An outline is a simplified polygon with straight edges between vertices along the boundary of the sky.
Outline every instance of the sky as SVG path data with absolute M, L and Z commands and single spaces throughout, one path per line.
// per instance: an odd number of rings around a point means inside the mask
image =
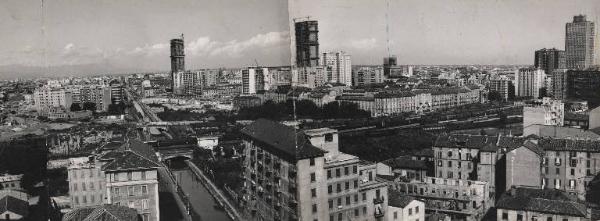
M 104 70 L 170 70 L 169 49 L 169 39 L 179 37 L 183 32 L 186 46 L 186 69 L 225 67 L 241 67 L 251 65 L 284 65 L 290 63 L 289 47 L 288 6 L 286 1 L 276 0 L 149 0 L 38 0 L 1 0 L 0 8 L 0 66 L 39 66 L 43 67 L 66 66 L 105 66 Z
M 533 64 L 535 50 L 543 48 L 555 48 L 564 50 L 565 24 L 572 21 L 573 15 L 586 14 L 588 19 L 595 21 L 600 15 L 600 1 L 596 0 L 446 0 L 308 0 L 290 0 L 289 5 L 291 18 L 308 17 L 319 21 L 319 35 L 320 51 L 345 51 L 352 54 L 352 64 L 381 64 L 383 57 L 389 54 L 398 56 L 398 64 Z
M 396 55 L 400 64 L 532 64 L 534 50 L 545 48 L 564 49 L 564 26 L 577 14 L 586 14 L 589 20 L 599 20 L 600 1 L 594 0 L 338 0 L 94 0 L 1 0 L 0 6 L 0 78 L 11 76 L 24 70 L 37 74 L 51 75 L 55 72 L 69 72 L 79 74 L 132 71 L 166 71 L 170 70 L 169 51 L 169 40 L 184 34 L 186 49 L 186 69 L 226 67 L 241 67 L 258 64 L 267 66 L 289 65 L 294 53 L 290 31 L 293 18 L 310 16 L 319 21 L 320 52 L 343 50 L 351 54 L 353 64 L 381 64 L 383 56 Z

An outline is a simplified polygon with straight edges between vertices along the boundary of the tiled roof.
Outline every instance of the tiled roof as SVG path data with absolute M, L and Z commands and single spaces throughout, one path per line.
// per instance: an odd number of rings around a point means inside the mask
M 521 137 L 493 136 L 479 135 L 457 134 L 448 134 L 446 135 L 440 135 L 434 143 L 434 147 L 461 148 L 480 149 L 484 151 L 493 151 L 494 148 L 505 148 L 509 150 L 520 147 L 526 139 Z
M 7 211 L 9 211 L 18 214 L 22 216 L 27 216 L 29 209 L 28 211 L 29 204 L 28 202 L 14 197 L 9 195 L 7 195 L 0 199 L 0 214 L 2 214 Z
M 559 190 L 547 189 L 539 189 L 519 187 L 520 188 L 514 187 L 512 189 L 507 191 L 501 196 L 496 205 L 497 208 L 523 211 L 532 211 L 549 214 L 556 214 L 573 216 L 578 217 L 586 217 L 587 208 L 585 204 L 569 197 L 563 192 Z
M 591 140 L 569 139 L 561 139 L 543 138 L 538 141 L 538 145 L 544 150 L 557 151 L 572 151 L 593 152 L 600 152 L 600 140 Z
M 109 205 L 104 205 L 96 207 L 79 208 L 72 211 L 64 215 L 62 221 L 94 221 L 98 220 L 109 221 L 133 221 L 138 220 L 138 215 L 135 209 L 123 206 Z
M 365 101 L 374 101 L 374 97 L 360 96 L 343 95 L 341 96 L 336 97 L 336 100 L 348 100 Z
M 102 167 L 102 171 L 123 171 L 140 170 L 144 170 L 161 167 L 157 162 L 143 156 L 131 150 L 123 151 L 121 155 L 116 157 L 114 160 L 108 163 Z
M 381 92 L 374 95 L 375 98 L 393 98 L 408 97 L 412 97 L 416 94 L 408 91 L 394 91 L 392 92 L 388 91 L 386 92 Z
M 264 119 L 259 119 L 241 130 L 242 134 L 246 136 L 249 139 L 258 142 L 261 147 L 270 152 L 289 161 L 294 162 L 297 160 L 323 156 L 327 152 L 312 145 L 302 130 L 297 130 L 292 127 L 287 126 L 280 123 Z
M 427 170 L 428 168 L 425 161 L 411 159 L 411 157 L 407 156 L 403 156 L 396 158 L 387 160 L 382 162 L 384 164 L 391 167 L 393 169 L 414 169 Z
M 389 192 L 388 197 L 389 198 L 388 205 L 391 206 L 400 208 L 404 208 L 414 200 L 416 199 L 410 196 L 404 195 L 403 195 L 393 190 Z

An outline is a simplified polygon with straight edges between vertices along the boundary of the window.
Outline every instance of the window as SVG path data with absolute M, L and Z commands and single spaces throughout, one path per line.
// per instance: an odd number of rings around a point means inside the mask
M 95 201 L 95 195 L 91 195 L 90 198 L 90 203 L 94 203 Z
M 128 190 L 128 195 L 130 196 L 134 196 L 134 186 L 129 186 L 127 190 Z
M 331 179 L 332 177 L 331 170 L 327 170 L 327 179 Z
M 353 174 L 356 174 L 357 172 L 357 167 L 355 164 L 353 167 Z
M 147 194 L 148 192 L 147 187 L 148 186 L 144 185 L 140 188 L 142 189 L 142 194 Z
M 354 180 L 354 188 L 358 188 L 358 180 Z
M 452 179 L 453 177 L 453 172 L 452 171 L 448 171 L 447 174 L 447 178 L 448 178 Z
M 359 210 L 358 209 L 354 209 L 354 216 L 357 217 L 359 216 Z
M 74 200 L 76 206 L 77 205 L 79 204 L 79 197 L 78 196 L 74 196 Z
M 115 196 L 116 194 L 118 197 L 119 193 L 119 189 L 120 188 L 116 187 L 114 189 Z
M 142 171 L 141 174 L 141 179 L 144 180 L 146 179 L 146 171 Z
M 452 161 L 447 161 L 447 167 L 450 167 L 448 168 L 452 167 Z
M 329 209 L 332 209 L 333 207 L 333 200 L 330 200 L 328 201 L 329 205 Z
M 311 173 L 310 176 L 311 182 L 315 182 L 316 181 L 316 177 L 315 173 Z
M 517 221 L 523 221 L 523 215 L 521 214 L 517 214 Z
M 333 134 L 329 133 L 327 134 L 325 134 L 325 142 L 332 142 L 333 140 Z
M 573 169 L 570 170 L 570 175 L 575 175 L 575 170 Z
M 342 213 L 338 213 L 338 221 L 342 221 L 343 217 Z
M 336 186 L 337 187 L 336 190 L 337 193 L 341 192 L 341 184 L 339 183 L 337 183 Z
M 128 181 L 132 180 L 132 172 L 127 172 L 127 180 L 130 180 Z
M 415 207 L 415 214 L 418 214 L 419 212 L 419 207 L 417 207 L 419 206 Z
M 351 200 L 350 196 L 347 196 L 346 199 L 346 205 L 350 205 L 351 204 Z
M 86 191 L 86 184 L 84 183 L 82 183 L 82 191 Z
M 553 221 L 552 217 L 547 217 L 547 220 L 545 221 Z
M 77 183 L 74 183 L 73 186 L 74 191 L 77 191 L 78 187 L 77 188 Z
M 556 157 L 555 160 L 555 164 L 556 166 L 560 166 L 561 164 L 561 158 Z
M 95 183 L 91 182 L 89 184 L 90 191 L 91 189 L 92 191 L 95 190 L 94 184 Z
M 340 206 L 342 205 L 342 198 L 338 198 L 337 201 L 337 205 Z
M 438 160 L 438 167 L 442 167 L 443 165 L 443 164 L 442 160 Z
M 345 176 L 349 175 L 349 167 L 344 167 L 344 175 L 347 175 Z
M 503 212 L 502 215 L 502 220 L 508 220 L 508 213 L 507 212 Z
M 556 171 L 555 171 L 558 176 L 560 173 L 560 168 L 556 168 Z
M 394 219 L 397 219 L 397 211 L 394 211 L 393 216 Z
M 135 208 L 135 202 L 133 201 L 129 201 L 128 203 L 128 207 L 133 208 Z
M 334 191 L 331 190 L 333 189 L 331 185 L 328 185 L 328 194 L 330 194 Z
M 409 208 L 408 213 L 409 216 L 412 215 L 412 208 Z
M 355 194 L 354 197 L 354 202 L 357 203 L 358 201 L 358 194 Z
M 310 158 L 310 166 L 314 166 L 315 164 L 315 159 L 314 158 Z
M 146 199 L 144 199 L 140 202 L 142 202 L 142 209 L 148 209 L 148 200 Z
M 340 177 L 341 175 L 341 173 L 340 168 L 336 168 L 336 177 Z
M 350 187 L 349 183 L 350 184 L 347 180 L 347 182 L 345 182 L 345 190 L 346 190 L 350 189 L 349 185 Z
M 316 194 L 316 189 L 312 188 L 314 189 L 311 189 L 311 195 L 314 199 L 316 197 L 317 193 Z
M 366 207 L 363 207 L 363 213 L 365 216 L 367 212 L 366 211 Z
M 365 201 L 366 201 L 366 193 L 362 193 L 362 200 Z
M 84 194 L 84 196 L 82 196 L 82 203 L 85 204 L 87 203 L 87 198 Z

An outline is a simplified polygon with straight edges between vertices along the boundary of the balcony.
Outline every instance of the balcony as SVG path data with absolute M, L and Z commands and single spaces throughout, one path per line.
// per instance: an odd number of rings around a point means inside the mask
M 373 203 L 376 204 L 382 204 L 384 202 L 384 198 L 382 195 L 381 197 L 377 197 L 373 199 Z
M 385 214 L 385 213 L 381 206 L 377 206 L 375 207 L 374 216 L 376 218 L 380 218 L 384 216 Z

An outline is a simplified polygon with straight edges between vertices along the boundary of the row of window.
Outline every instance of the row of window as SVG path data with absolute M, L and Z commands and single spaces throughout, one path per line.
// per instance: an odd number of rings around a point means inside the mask
M 353 184 L 351 188 L 351 183 L 350 181 L 340 182 L 335 184 L 335 191 L 336 193 L 340 193 L 342 190 L 342 183 L 344 184 L 343 186 L 343 190 L 358 189 L 359 187 L 358 180 L 353 180 Z M 334 185 L 332 184 L 330 185 L 328 185 L 328 194 L 332 194 L 334 190 Z
M 358 172 L 358 170 L 357 165 L 353 165 L 352 167 L 349 166 L 343 167 L 343 175 L 346 176 L 350 175 L 351 174 L 357 174 Z M 342 168 L 337 168 L 333 169 L 328 169 L 327 172 L 327 179 L 329 179 L 333 178 L 333 174 L 335 171 L 335 177 L 338 178 L 342 176 Z M 353 171 L 350 171 L 351 170 Z
M 82 205 L 93 204 L 101 204 L 103 199 L 103 194 L 100 194 L 98 198 L 94 195 L 89 195 L 89 199 L 87 195 L 77 196 L 72 196 L 72 201 L 74 205 L 75 206 Z
M 70 175 L 71 175 L 69 179 L 72 180 L 74 180 L 78 178 L 78 177 L 82 179 L 87 176 L 88 177 L 92 178 L 96 176 L 95 174 L 97 174 L 98 177 L 103 177 L 102 174 L 101 170 L 91 169 L 74 169 Z
M 518 221 L 525 221 L 524 218 L 523 214 L 517 214 L 516 219 Z M 536 216 L 532 216 L 531 219 L 531 221 L 543 221 L 544 219 L 540 217 L 539 218 Z M 504 220 L 508 220 L 508 213 L 503 211 L 501 219 Z M 544 220 L 547 221 L 553 221 L 553 219 L 552 217 L 548 217 Z M 563 218 L 562 221 L 569 221 L 569 219 L 567 218 Z
M 418 206 L 417 206 L 415 207 L 414 208 L 414 215 L 415 215 L 419 214 L 420 210 Z M 393 218 L 395 221 L 398 217 L 398 213 L 399 212 L 395 211 L 393 213 Z M 413 208 L 409 208 L 408 211 L 408 215 L 411 216 L 413 215 Z M 418 219 L 416 220 L 418 221 Z
M 96 189 L 94 182 L 89 182 L 86 186 L 86 182 L 82 182 L 81 185 L 81 191 L 95 191 Z M 76 182 L 71 182 L 73 183 L 72 188 L 73 191 L 78 191 L 78 183 Z M 102 187 L 102 181 L 99 181 L 97 186 L 98 186 L 99 191 Z
M 147 199 L 143 199 L 141 200 L 130 200 L 125 203 L 126 202 L 115 202 L 115 205 L 119 206 L 123 205 L 124 207 L 125 205 L 129 207 L 129 208 L 147 210 L 145 209 L 149 209 L 149 200 Z
M 349 220 L 350 220 L 350 216 L 358 217 L 361 216 L 367 216 L 367 209 L 366 207 L 362 207 L 362 214 L 361 214 L 359 209 L 357 208 L 354 209 L 352 214 L 350 211 L 337 213 L 337 215 L 335 215 L 331 214 L 329 218 L 330 221 L 336 221 L 335 217 L 336 218 L 337 216 L 337 221 L 342 221 L 344 218 L 345 217 Z
M 447 161 L 447 167 L 450 168 L 452 167 L 453 163 L 453 161 Z M 441 160 L 436 161 L 438 162 L 438 167 L 443 167 L 443 161 Z M 458 161 L 457 163 L 457 167 L 460 168 L 462 167 L 462 161 Z M 467 162 L 467 169 L 471 169 L 472 165 L 471 162 Z
M 359 201 L 359 195 L 357 194 L 352 195 L 354 196 L 350 196 L 340 197 L 336 199 L 335 200 L 331 199 L 328 201 L 329 209 L 333 209 L 335 205 L 336 206 L 339 208 L 343 207 L 344 205 L 349 206 L 347 205 L 351 205 L 353 199 L 354 203 L 358 203 Z M 366 193 L 362 193 L 362 202 L 366 201 L 367 200 Z
M 135 186 L 117 187 L 113 187 L 113 192 L 115 196 L 126 195 L 130 196 L 143 195 L 148 194 L 148 189 L 147 185 L 143 185 L 139 186 Z

